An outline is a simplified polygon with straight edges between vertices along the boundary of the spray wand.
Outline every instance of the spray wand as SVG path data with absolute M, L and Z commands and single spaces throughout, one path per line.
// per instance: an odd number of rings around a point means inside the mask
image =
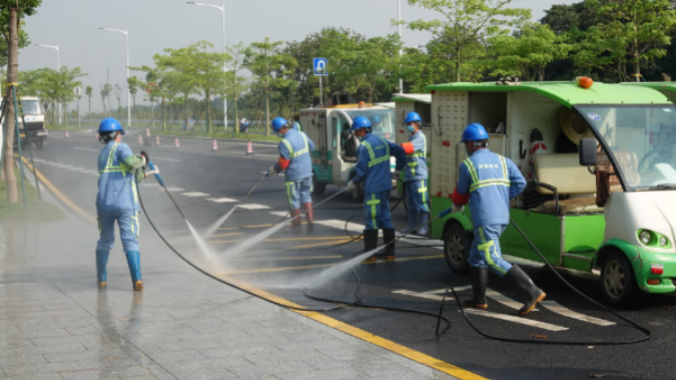
M 182 211 L 176 202 L 167 188 L 161 176 L 158 168 L 148 159 L 147 164 L 151 171 L 145 173 L 146 175 L 153 174 L 158 182 L 164 189 L 171 200 L 180 214 L 185 221 L 186 219 Z

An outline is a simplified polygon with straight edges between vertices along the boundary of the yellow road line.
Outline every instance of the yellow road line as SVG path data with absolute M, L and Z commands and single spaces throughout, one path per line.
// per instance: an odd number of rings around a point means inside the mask
M 309 248 L 325 246 L 330 245 L 334 245 L 346 243 L 350 242 L 352 241 L 351 237 L 346 239 L 337 241 L 329 241 L 329 242 L 313 244 L 296 246 L 289 248 L 290 249 L 298 249 Z
M 79 215 L 89 221 L 96 222 L 97 219 L 76 205 L 71 201 L 52 184 L 47 178 L 43 176 L 41 172 L 36 169 L 35 171 L 39 180 L 60 200 L 66 205 Z M 25 157 L 22 157 L 23 162 L 29 169 L 29 170 L 33 171 L 33 168 L 30 164 Z
M 328 255 L 324 256 L 309 256 L 287 257 L 274 257 L 252 258 L 248 258 L 232 260 L 236 262 L 245 261 L 269 261 L 267 262 L 274 261 L 282 261 L 305 260 L 309 260 L 332 259 L 341 259 L 344 257 L 341 255 Z
M 330 327 L 380 347 L 447 374 L 463 380 L 487 380 L 487 379 L 458 367 L 373 334 L 320 313 L 291 310 L 292 311 Z M 264 299 L 291 307 L 302 308 L 301 306 L 250 285 L 223 275 L 223 279 Z M 88 220 L 95 222 L 94 218 L 76 205 L 66 197 L 38 171 L 36 171 L 39 178 L 52 193 L 74 211 Z M 429 258 L 442 258 L 443 255 L 398 259 L 395 261 L 402 261 L 419 260 Z M 28 164 L 25 158 L 24 162 Z
M 272 267 L 268 268 L 248 269 L 228 272 L 221 274 L 226 276 L 231 275 L 253 274 L 260 273 L 264 273 L 288 271 L 311 269 L 328 267 L 336 265 L 334 263 L 330 263 L 328 264 L 321 264 L 300 266 L 284 267 Z M 360 265 L 386 264 L 387 263 L 412 261 L 434 259 L 443 258 L 443 255 L 434 255 L 432 256 L 423 256 L 415 257 L 397 258 L 394 260 L 381 260 L 374 262 L 364 262 Z M 269 259 L 273 261 L 273 258 Z
M 415 350 L 409 348 L 373 334 L 325 315 L 317 312 L 311 312 L 295 310 L 290 310 L 292 311 L 330 327 L 380 347 L 447 374 L 463 380 L 488 380 L 483 377 Z M 302 308 L 302 306 L 262 290 L 250 285 L 226 276 L 222 276 L 223 280 L 233 284 L 254 294 L 262 298 L 284 305 L 291 307 Z
M 232 233 L 227 233 L 215 235 L 214 234 L 211 238 L 231 236 L 235 236 L 243 234 L 243 232 L 230 232 Z M 191 236 L 190 236 L 182 238 L 173 240 L 173 241 L 177 242 L 190 241 L 194 241 L 194 238 Z

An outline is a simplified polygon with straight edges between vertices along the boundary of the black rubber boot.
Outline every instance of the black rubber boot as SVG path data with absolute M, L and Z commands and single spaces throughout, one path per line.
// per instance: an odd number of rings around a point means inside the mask
M 474 295 L 472 299 L 465 300 L 465 306 L 470 307 L 481 309 L 487 309 L 488 307 L 486 296 L 486 292 L 488 277 L 488 267 L 470 267 L 470 271 L 472 287 Z
M 383 229 L 383 236 L 384 244 L 386 244 L 384 253 L 381 254 L 381 258 L 382 257 L 389 260 L 395 260 L 395 247 L 396 243 L 394 242 L 396 237 L 394 229 Z
M 363 230 L 364 240 L 364 253 L 371 251 L 377 248 L 378 244 L 378 230 Z M 365 261 L 376 261 L 377 257 L 377 253 L 370 256 L 369 258 L 365 259 Z
M 518 311 L 520 316 L 524 316 L 533 310 L 538 302 L 542 301 L 547 296 L 544 292 L 534 284 L 530 277 L 518 266 L 515 265 L 506 273 L 505 278 L 517 285 L 527 299 L 523 307 Z

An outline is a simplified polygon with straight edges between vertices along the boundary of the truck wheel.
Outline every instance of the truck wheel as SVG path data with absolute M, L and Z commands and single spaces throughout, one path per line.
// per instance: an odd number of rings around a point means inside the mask
M 602 291 L 606 299 L 611 303 L 615 305 L 624 306 L 630 305 L 639 290 L 636 281 L 633 271 L 633 267 L 622 252 L 614 252 L 605 259 L 601 268 L 601 285 Z
M 467 232 L 460 224 L 453 224 L 444 232 L 444 256 L 447 264 L 454 273 L 468 273 L 469 269 L 468 258 L 472 240 Z
M 313 189 L 312 194 L 317 195 L 322 195 L 325 193 L 326 187 L 326 183 L 324 183 L 318 182 L 316 175 L 313 174 Z

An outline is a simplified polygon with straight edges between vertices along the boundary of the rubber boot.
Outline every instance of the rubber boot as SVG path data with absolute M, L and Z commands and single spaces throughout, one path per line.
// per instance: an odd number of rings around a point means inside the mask
M 421 227 L 418 228 L 417 235 L 422 236 L 427 236 L 428 230 L 428 225 L 430 214 L 425 212 L 421 213 L 420 214 L 419 222 L 421 226 Z
M 135 291 L 143 290 L 143 286 L 140 265 L 140 251 L 130 251 L 126 252 L 126 256 L 132 280 L 133 287 Z
M 105 250 L 96 250 L 97 279 L 98 287 L 101 288 L 105 288 L 107 284 L 107 271 L 106 266 L 108 261 L 109 255 L 109 251 Z
M 547 296 L 544 292 L 534 284 L 530 277 L 518 266 L 515 265 L 506 273 L 505 278 L 509 280 L 518 286 L 523 294 L 527 297 L 527 301 L 519 311 L 519 315 L 524 316 L 533 310 L 538 302 L 542 301 Z
M 383 238 L 385 246 L 385 251 L 381 256 L 388 260 L 395 260 L 395 229 L 383 229 Z
M 306 210 L 307 228 L 307 233 L 309 234 L 313 233 L 314 229 L 314 215 L 312 207 L 312 203 L 308 202 L 304 204 L 304 209 Z
M 470 267 L 470 271 L 472 287 L 474 293 L 473 298 L 465 301 L 465 306 L 470 307 L 481 309 L 487 309 L 488 307 L 486 296 L 486 292 L 488 277 L 488 267 Z
M 419 214 L 414 212 L 413 210 L 409 209 L 408 212 L 408 225 L 405 229 L 400 231 L 401 234 L 404 234 L 413 233 L 418 224 L 418 222 Z
M 364 242 L 364 253 L 371 251 L 377 248 L 378 244 L 378 230 L 363 230 Z M 375 262 L 377 259 L 377 254 L 372 254 L 369 258 L 365 259 L 365 262 Z
M 293 218 L 292 223 L 291 229 L 287 231 L 287 233 L 296 234 L 302 233 L 301 232 L 301 211 L 302 210 L 299 209 L 295 210 L 291 210 L 289 215 Z

